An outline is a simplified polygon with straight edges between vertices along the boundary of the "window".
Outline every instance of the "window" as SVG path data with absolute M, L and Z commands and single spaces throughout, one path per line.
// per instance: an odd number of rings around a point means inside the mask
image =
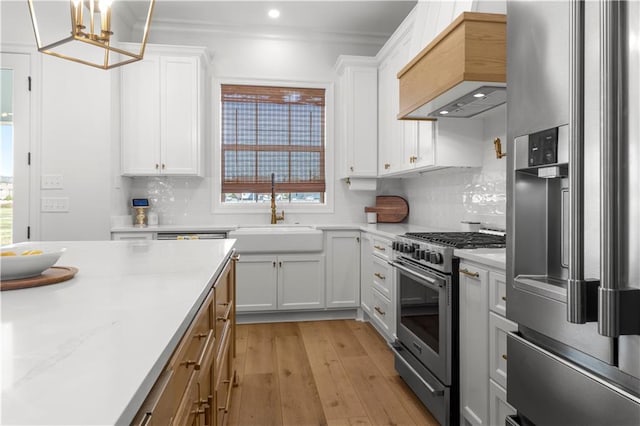
M 321 204 L 325 202 L 326 187 L 325 182 L 325 89 L 310 88 L 259 86 L 222 84 L 221 91 L 222 123 L 221 127 L 222 143 L 221 169 L 222 173 L 221 202 L 226 203 L 257 203 L 270 201 L 273 182 L 278 203 L 310 203 Z

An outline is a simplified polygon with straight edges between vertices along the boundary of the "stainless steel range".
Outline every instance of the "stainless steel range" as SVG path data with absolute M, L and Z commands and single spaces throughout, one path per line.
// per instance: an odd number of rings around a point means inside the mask
M 392 245 L 394 254 L 392 263 L 396 271 L 397 295 L 397 341 L 394 346 L 395 356 L 395 368 L 433 415 L 442 425 L 459 424 L 458 349 L 458 260 L 453 254 L 455 248 L 505 248 L 505 233 L 483 232 L 457 232 L 431 233 L 408 233 L 396 238 Z

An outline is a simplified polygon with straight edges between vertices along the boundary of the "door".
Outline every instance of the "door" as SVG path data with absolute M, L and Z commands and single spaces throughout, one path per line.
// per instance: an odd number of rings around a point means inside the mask
M 324 255 L 283 255 L 278 257 L 278 309 L 316 309 L 325 307 L 325 285 L 324 274 L 325 268 Z
M 30 147 L 31 143 L 30 130 L 30 56 L 25 54 L 14 54 L 2 53 L 1 60 L 1 112 L 0 121 L 1 143 L 0 182 L 0 219 L 1 245 L 24 241 L 30 238 L 29 218 L 31 213 L 30 204 Z
M 277 306 L 277 260 L 276 256 L 253 255 L 242 255 L 236 266 L 236 293 L 237 303 L 236 308 L 238 312 L 245 311 L 253 311 L 276 310 Z
M 372 298 L 373 269 L 373 243 L 372 236 L 367 233 L 362 233 L 361 237 L 360 258 L 360 301 L 361 307 L 367 314 L 371 315 Z
M 163 174 L 196 175 L 200 173 L 199 167 L 200 113 L 200 86 L 199 59 L 194 57 L 161 57 L 160 79 L 161 83 L 160 95 L 161 112 L 160 116 L 161 134 L 161 170 Z
M 327 252 L 328 256 L 326 273 L 327 277 L 326 285 L 327 297 L 326 307 L 330 308 L 349 307 L 357 307 L 360 303 L 360 232 L 330 231 L 326 233 L 327 239 Z

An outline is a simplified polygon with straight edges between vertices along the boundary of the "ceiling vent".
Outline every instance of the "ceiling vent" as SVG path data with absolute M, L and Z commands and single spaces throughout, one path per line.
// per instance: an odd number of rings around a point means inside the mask
M 469 118 L 502 104 L 506 101 L 506 15 L 464 12 L 428 45 L 398 73 L 400 98 L 398 119 L 430 120 L 440 117 L 450 117 Z

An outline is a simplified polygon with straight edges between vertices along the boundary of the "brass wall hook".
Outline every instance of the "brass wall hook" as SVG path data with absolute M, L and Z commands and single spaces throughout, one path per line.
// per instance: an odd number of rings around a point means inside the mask
M 495 138 L 494 142 L 494 146 L 496 154 L 496 158 L 499 159 L 500 159 L 506 156 L 507 155 L 506 151 L 504 154 L 502 151 L 501 141 L 500 138 Z

